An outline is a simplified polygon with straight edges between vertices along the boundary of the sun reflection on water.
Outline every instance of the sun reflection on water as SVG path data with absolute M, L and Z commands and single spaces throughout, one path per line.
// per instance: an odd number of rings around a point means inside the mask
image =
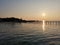
M 44 33 L 45 30 L 45 20 L 43 20 L 43 22 L 42 27 Z

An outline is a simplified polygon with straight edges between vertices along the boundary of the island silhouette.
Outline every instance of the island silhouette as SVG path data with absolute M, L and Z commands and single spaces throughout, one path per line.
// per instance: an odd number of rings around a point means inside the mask
M 37 20 L 23 20 L 21 17 L 21 19 L 13 17 L 8 17 L 10 18 L 0 18 L 0 22 L 17 22 L 22 23 L 33 22 L 40 22 Z
M 23 20 L 22 18 L 18 19 L 20 18 L 11 17 L 7 17 L 9 18 L 0 18 L 0 22 L 7 22 L 18 23 L 33 23 L 34 22 L 43 23 L 43 21 L 35 20 Z M 60 24 L 60 21 L 45 21 L 45 24 Z

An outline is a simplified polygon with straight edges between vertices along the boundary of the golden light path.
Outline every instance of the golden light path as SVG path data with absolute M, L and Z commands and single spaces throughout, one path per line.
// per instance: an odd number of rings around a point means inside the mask
M 42 23 L 43 21 L 42 27 L 44 33 L 45 31 L 45 18 L 46 14 L 44 13 L 42 13 L 43 20 Z
M 44 33 L 45 31 L 45 20 L 43 20 L 43 22 L 42 27 Z

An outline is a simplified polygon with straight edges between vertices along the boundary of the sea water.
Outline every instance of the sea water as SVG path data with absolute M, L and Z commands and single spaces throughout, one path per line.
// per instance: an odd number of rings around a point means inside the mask
M 47 24 L 37 23 L 10 23 L 12 22 L 8 23 L 7 22 L 5 23 L 0 23 L 0 45 L 60 45 L 60 23 L 55 24 L 57 23 L 51 24 L 53 23 L 49 24 L 51 23 Z

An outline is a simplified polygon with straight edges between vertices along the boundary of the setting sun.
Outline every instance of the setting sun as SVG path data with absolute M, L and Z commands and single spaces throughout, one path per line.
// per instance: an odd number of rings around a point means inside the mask
M 42 13 L 42 16 L 45 17 L 47 15 L 44 13 Z

